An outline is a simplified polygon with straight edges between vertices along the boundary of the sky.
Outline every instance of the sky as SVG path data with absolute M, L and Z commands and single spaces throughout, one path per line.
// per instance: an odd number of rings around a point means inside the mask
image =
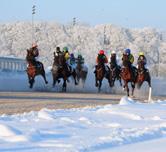
M 135 28 L 152 27 L 162 29 L 166 29 L 166 21 L 165 17 L 166 11 L 165 7 L 166 5 L 166 0 L 0 0 L 1 3 L 0 8 L 0 22 L 2 23 L 20 21 L 31 21 L 32 17 L 32 6 L 36 4 L 36 13 L 34 17 L 35 21 L 53 21 L 58 22 L 64 24 L 71 22 L 75 16 L 77 22 L 85 23 L 93 26 L 100 24 L 113 24 L 124 27 Z

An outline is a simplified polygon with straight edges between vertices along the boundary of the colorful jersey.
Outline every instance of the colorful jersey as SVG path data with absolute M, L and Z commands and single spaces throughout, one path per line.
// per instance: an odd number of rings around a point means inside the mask
M 70 59 L 70 54 L 68 52 L 64 54 L 65 58 L 66 61 Z
M 131 53 L 129 56 L 129 60 L 132 65 L 134 61 L 134 57 Z

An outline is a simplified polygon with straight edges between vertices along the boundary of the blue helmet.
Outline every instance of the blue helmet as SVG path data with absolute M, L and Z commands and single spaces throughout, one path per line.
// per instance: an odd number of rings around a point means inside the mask
M 124 53 L 130 55 L 131 51 L 131 50 L 127 48 L 128 49 L 125 49 Z

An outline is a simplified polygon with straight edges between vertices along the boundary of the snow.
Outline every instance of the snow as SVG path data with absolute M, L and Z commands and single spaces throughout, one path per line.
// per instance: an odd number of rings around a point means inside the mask
M 77 109 L 51 110 L 45 109 L 39 110 L 41 111 L 14 115 L 0 115 L 0 151 L 8 151 L 12 152 L 16 151 L 25 152 L 23 151 L 34 152 L 38 152 L 36 151 L 45 152 L 51 151 L 58 152 L 107 152 L 129 152 L 138 151 L 145 152 L 149 151 L 154 152 L 165 152 L 166 146 L 164 143 L 166 142 L 166 106 L 165 101 L 156 101 L 152 103 L 142 103 L 139 101 L 135 101 L 126 97 L 122 97 L 120 104 L 116 105 L 99 106 L 94 108 L 89 107 Z
M 14 115 L 0 115 L 0 151 L 7 151 L 14 152 L 18 151 L 22 152 L 26 151 L 31 152 L 47 152 L 51 151 L 56 152 L 121 152 L 135 152 L 139 151 L 144 152 L 165 152 L 166 146 L 166 101 L 160 100 L 149 103 L 142 103 L 125 96 L 121 98 L 119 105 L 114 105 L 100 106 L 93 108 L 89 107 L 80 109 L 54 110 L 43 109 L 37 112 L 33 112 Z M 53 53 L 57 46 L 63 47 L 68 46 L 71 52 L 77 53 L 81 52 L 85 58 L 85 61 L 88 67 L 88 78 L 83 91 L 81 85 L 75 87 L 72 83 L 68 83 L 67 92 L 96 92 L 93 70 L 95 63 L 95 57 L 100 49 L 105 49 L 108 57 L 110 54 L 110 50 L 116 50 L 119 59 L 121 59 L 121 55 L 124 48 L 131 48 L 137 60 L 138 52 L 142 50 L 146 54 L 150 71 L 153 76 L 160 75 L 164 76 L 166 72 L 165 64 L 166 44 L 165 39 L 161 39 L 162 33 L 154 29 L 149 28 L 137 29 L 128 29 L 109 24 L 107 25 L 100 25 L 93 27 L 82 25 L 73 26 L 69 25 L 64 26 L 56 23 L 35 23 L 35 36 L 40 49 L 40 60 L 44 63 L 49 83 L 46 85 L 40 76 L 36 77 L 33 90 L 28 89 L 28 81 L 26 72 L 0 72 L 0 91 L 49 91 L 60 92 L 62 83 L 58 84 L 56 88 L 52 88 L 52 77 L 50 72 L 53 59 Z M 0 55 L 5 56 L 25 58 L 26 54 L 26 49 L 31 46 L 31 23 L 17 22 L 18 23 L 4 24 L 0 24 L 0 48 L 1 50 Z M 166 95 L 165 88 L 165 78 L 152 77 L 152 95 Z M 102 93 L 122 93 L 122 89 L 117 81 L 115 87 L 111 90 L 105 79 L 102 86 Z M 144 84 L 140 91 L 136 90 L 135 93 L 136 96 L 147 96 L 147 84 Z M 104 43 L 104 37 L 106 37 L 106 43 Z M 160 68 L 158 64 L 160 61 Z M 105 36 L 104 35 L 105 28 Z

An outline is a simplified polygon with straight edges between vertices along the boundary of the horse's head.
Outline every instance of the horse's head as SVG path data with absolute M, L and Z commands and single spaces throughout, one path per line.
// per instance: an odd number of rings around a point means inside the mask
M 59 60 L 59 66 L 64 66 L 66 64 L 66 60 L 64 54 L 59 54 L 58 59 L 59 57 L 58 62 Z
M 144 71 L 145 67 L 144 66 L 144 61 L 142 60 L 141 59 L 138 63 L 138 71 Z
M 129 65 L 129 61 L 130 63 L 129 58 L 127 54 L 123 54 L 122 60 L 124 61 L 122 63 L 124 67 L 128 67 Z
M 27 51 L 26 60 L 29 61 L 33 59 L 34 58 L 33 53 L 34 52 L 30 49 L 27 49 Z

